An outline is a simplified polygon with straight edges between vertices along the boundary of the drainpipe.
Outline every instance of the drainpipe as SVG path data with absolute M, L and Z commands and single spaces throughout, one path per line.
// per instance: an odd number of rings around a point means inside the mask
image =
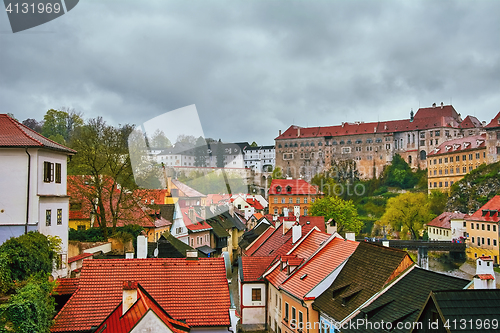
M 28 151 L 28 149 L 29 148 L 25 147 L 25 151 L 28 156 L 28 168 L 27 187 L 27 200 L 26 215 L 25 234 L 29 233 L 28 232 L 29 215 L 30 201 L 30 181 L 31 161 L 31 157 Z

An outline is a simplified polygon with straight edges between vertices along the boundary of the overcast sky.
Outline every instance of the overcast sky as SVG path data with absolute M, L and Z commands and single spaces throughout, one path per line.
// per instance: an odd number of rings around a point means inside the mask
M 82 112 L 86 118 L 102 115 L 110 124 L 141 124 L 168 111 L 195 104 L 205 136 L 229 142 L 252 141 L 265 145 L 273 144 L 279 130 L 285 130 L 292 124 L 303 126 L 336 125 L 346 121 L 371 121 L 409 118 L 409 111 L 442 102 L 453 105 L 463 116 L 469 114 L 489 122 L 500 110 L 500 1 L 283 1 L 261 0 L 233 1 L 166 1 L 82 0 L 73 10 L 53 21 L 19 33 L 12 34 L 6 13 L 0 14 L 0 113 L 12 113 L 21 121 L 27 118 L 41 119 L 49 108 L 70 107 Z

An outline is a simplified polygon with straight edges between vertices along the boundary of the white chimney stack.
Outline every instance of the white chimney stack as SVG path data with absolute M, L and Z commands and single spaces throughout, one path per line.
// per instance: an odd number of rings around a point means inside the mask
M 126 252 L 125 254 L 125 258 L 128 259 L 134 259 L 134 252 Z
M 355 233 L 351 232 L 346 232 L 345 237 L 346 240 L 355 241 Z
M 124 315 L 133 305 L 137 300 L 137 291 L 138 285 L 137 281 L 124 281 L 123 284 L 122 310 L 122 315 Z
M 137 236 L 137 258 L 139 259 L 143 259 L 147 258 L 147 254 L 148 242 L 147 238 L 143 232 Z
M 294 244 L 300 239 L 302 235 L 302 231 L 301 228 L 302 228 L 300 224 L 296 223 L 292 228 L 292 244 Z
M 474 289 L 496 289 L 496 285 L 495 274 L 493 268 L 493 261 L 491 256 L 482 256 L 476 259 L 476 274 L 474 277 Z

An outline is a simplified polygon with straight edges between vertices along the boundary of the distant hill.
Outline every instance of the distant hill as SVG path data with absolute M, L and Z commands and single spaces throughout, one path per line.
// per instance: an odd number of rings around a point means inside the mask
M 483 164 L 476 169 L 465 175 L 463 179 L 453 184 L 450 191 L 450 196 L 446 205 L 447 211 L 459 211 L 463 213 L 471 214 L 476 211 L 495 195 L 500 193 L 500 162 L 499 162 L 488 165 Z

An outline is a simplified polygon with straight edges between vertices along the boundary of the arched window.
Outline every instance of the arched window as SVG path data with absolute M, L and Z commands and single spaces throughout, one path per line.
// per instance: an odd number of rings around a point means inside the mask
M 410 154 L 408 157 L 408 164 L 410 164 L 411 166 L 412 162 L 412 157 Z
M 425 160 L 426 158 L 426 154 L 425 150 L 421 150 L 420 153 L 420 160 Z

